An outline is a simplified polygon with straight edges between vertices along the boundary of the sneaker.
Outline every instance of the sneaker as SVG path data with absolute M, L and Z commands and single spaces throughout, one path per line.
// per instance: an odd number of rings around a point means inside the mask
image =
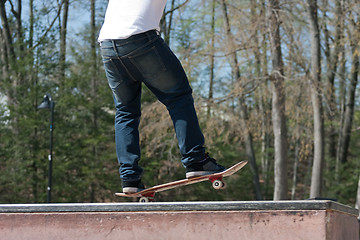
M 145 188 L 141 181 L 142 180 L 137 180 L 139 181 L 122 181 L 122 187 L 123 193 L 135 193 L 144 190 Z
M 206 153 L 205 155 L 205 159 L 204 161 L 200 163 L 196 163 L 186 167 L 186 178 L 191 178 L 199 176 L 207 175 L 216 173 L 221 172 L 226 170 L 226 168 L 216 163 L 216 160 L 212 158 Z

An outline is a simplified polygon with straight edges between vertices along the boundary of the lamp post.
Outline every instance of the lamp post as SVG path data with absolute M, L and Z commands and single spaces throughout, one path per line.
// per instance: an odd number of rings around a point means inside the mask
M 49 94 L 46 94 L 43 99 L 43 100 L 39 106 L 36 108 L 41 109 L 50 109 L 51 113 L 50 120 L 50 142 L 48 160 L 49 160 L 48 177 L 47 200 L 47 202 L 50 203 L 51 201 L 51 197 L 52 177 L 52 161 L 53 141 L 53 130 L 54 112 L 55 102 L 54 102 Z

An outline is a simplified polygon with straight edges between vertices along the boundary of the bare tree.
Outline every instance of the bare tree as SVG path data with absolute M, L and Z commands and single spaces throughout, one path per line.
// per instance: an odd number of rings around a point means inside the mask
M 274 178 L 275 182 L 273 199 L 276 200 L 288 199 L 287 166 L 288 162 L 287 153 L 288 148 L 287 137 L 287 133 L 285 113 L 285 99 L 284 78 L 284 74 L 281 48 L 280 25 L 280 9 L 279 0 L 269 0 L 270 19 L 269 26 L 270 30 L 269 32 L 271 48 L 271 52 L 272 66 L 273 70 L 270 76 L 272 84 L 272 117 L 274 137 L 275 158 L 274 169 Z
M 256 163 L 256 159 L 253 146 L 253 140 L 247 122 L 248 115 L 247 112 L 245 100 L 243 94 L 240 94 L 239 99 L 238 97 L 240 112 L 239 117 L 242 130 L 245 137 L 245 143 L 246 153 L 250 163 L 251 170 L 252 170 L 254 190 L 257 201 L 262 199 L 259 180 L 258 172 L 258 168 Z M 225 27 L 228 44 L 230 51 L 232 74 L 235 79 L 237 87 L 241 87 L 241 76 L 237 56 L 235 44 L 231 29 L 229 17 L 228 15 L 227 4 L 225 0 L 221 0 L 222 8 L 225 20 Z
M 213 99 L 213 89 L 214 81 L 215 61 L 215 55 L 214 57 L 215 51 L 215 14 L 216 4 L 216 0 L 213 0 L 212 2 L 211 11 L 212 9 L 211 25 L 211 43 L 210 49 L 211 47 L 210 62 L 210 75 L 209 84 L 208 103 L 208 107 L 207 111 L 209 115 L 211 112 L 211 106 Z
M 318 13 L 317 0 L 307 0 L 307 11 L 310 25 L 311 47 L 311 93 L 313 109 L 314 129 L 314 156 L 312 172 L 310 195 L 311 199 L 317 197 L 321 195 L 322 177 L 322 171 L 324 155 L 324 144 L 323 115 L 323 111 L 321 95 L 321 66 L 320 59 L 321 61 L 320 44 L 320 36 L 318 22 Z
M 14 86 L 14 84 L 10 79 L 11 72 L 13 68 L 13 66 L 16 60 L 13 37 L 9 24 L 9 21 L 7 15 L 5 6 L 6 0 L 0 0 L 0 14 L 2 26 L 1 41 L 3 44 L 1 45 L 2 51 L 3 66 L 2 70 L 4 71 L 2 74 L 4 78 L 2 79 L 8 84 L 10 84 Z M 8 98 L 9 102 L 15 104 L 16 100 L 15 96 L 14 89 L 8 89 L 6 93 L 6 95 Z
M 355 20 L 351 13 L 349 21 L 348 32 L 350 43 L 351 51 L 352 57 L 351 55 L 352 64 L 350 74 L 350 83 L 348 87 L 345 106 L 344 113 L 343 123 L 340 136 L 339 143 L 338 152 L 339 150 L 337 162 L 340 163 L 345 163 L 347 160 L 349 145 L 350 141 L 352 124 L 353 120 L 355 104 L 355 99 L 356 89 L 358 81 L 359 67 L 359 49 L 358 40 L 360 36 L 360 27 L 359 20 Z
M 324 32 L 325 48 L 324 54 L 326 58 L 326 95 L 325 95 L 327 106 L 326 110 L 327 116 L 329 120 L 329 126 L 328 130 L 329 136 L 329 151 L 330 157 L 335 158 L 336 156 L 336 134 L 335 121 L 336 109 L 335 82 L 335 78 L 339 63 L 340 58 L 344 48 L 343 45 L 344 18 L 343 7 L 343 0 L 335 1 L 336 10 L 335 11 L 335 22 L 336 20 L 335 36 L 333 37 L 330 33 L 328 26 L 328 17 L 327 13 L 329 5 L 329 1 L 323 0 L 323 22 L 324 22 L 322 27 Z M 334 46 L 332 51 L 331 46 Z M 333 42 L 330 40 L 333 39 Z
M 358 186 L 356 200 L 355 208 L 359 210 L 360 210 L 360 175 L 359 177 Z M 360 211 L 359 213 L 359 218 L 360 216 Z
M 62 17 L 60 27 L 60 45 L 59 74 L 60 88 L 60 92 L 63 92 L 65 84 L 64 83 L 65 79 L 66 59 L 66 47 L 67 43 L 66 39 L 67 35 L 67 27 L 68 17 L 69 7 L 70 3 L 69 0 L 65 0 L 63 1 L 64 3 L 62 13 Z
M 98 104 L 99 100 L 98 87 L 99 83 L 97 58 L 96 47 L 97 49 L 96 35 L 97 37 L 96 30 L 97 32 L 96 25 L 96 0 L 90 0 L 90 26 L 91 30 L 90 41 L 90 52 L 91 60 L 90 58 L 91 74 L 91 90 L 90 95 L 93 103 L 91 107 L 92 121 L 92 129 L 96 134 L 99 130 L 98 121 L 99 113 Z M 89 197 L 91 202 L 95 202 L 96 200 L 95 195 L 96 197 L 96 185 L 94 180 L 89 187 L 90 189 L 89 193 Z M 92 153 L 95 158 L 99 158 L 98 148 L 97 144 L 91 144 L 90 148 Z M 95 179 L 95 174 L 91 173 L 91 177 Z M 90 165 L 94 164 L 92 160 Z
M 261 118 L 261 160 L 262 172 L 265 183 L 263 189 L 264 195 L 268 195 L 269 187 L 271 183 L 270 180 L 271 170 L 272 172 L 270 161 L 271 155 L 270 153 L 272 137 L 270 136 L 272 131 L 271 120 L 271 93 L 269 88 L 267 87 L 269 82 L 268 73 L 268 57 L 266 53 L 268 52 L 268 31 L 266 31 L 266 0 L 260 0 L 257 6 L 260 6 L 260 13 L 256 17 L 255 15 L 253 21 L 261 22 L 262 24 L 259 30 L 259 35 L 261 35 L 261 41 L 259 41 L 259 48 L 256 50 L 254 52 L 256 64 L 259 64 L 259 68 L 255 71 L 261 71 L 260 75 L 257 77 L 261 77 L 265 78 L 264 86 L 260 90 L 260 94 L 259 107 Z

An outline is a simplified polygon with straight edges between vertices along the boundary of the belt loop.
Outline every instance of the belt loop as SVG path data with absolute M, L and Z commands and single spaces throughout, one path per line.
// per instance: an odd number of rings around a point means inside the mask
M 118 50 L 116 46 L 115 40 L 111 40 L 113 47 L 113 48 L 117 55 L 119 55 Z

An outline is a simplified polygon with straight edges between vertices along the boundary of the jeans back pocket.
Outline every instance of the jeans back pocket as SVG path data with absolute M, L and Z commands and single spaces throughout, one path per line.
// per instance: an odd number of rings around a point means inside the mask
M 137 69 L 138 69 L 145 79 L 153 77 L 162 72 L 166 71 L 166 67 L 159 53 L 156 48 L 156 46 L 152 46 L 151 48 L 141 51 L 136 54 L 128 57 L 128 58 Z

